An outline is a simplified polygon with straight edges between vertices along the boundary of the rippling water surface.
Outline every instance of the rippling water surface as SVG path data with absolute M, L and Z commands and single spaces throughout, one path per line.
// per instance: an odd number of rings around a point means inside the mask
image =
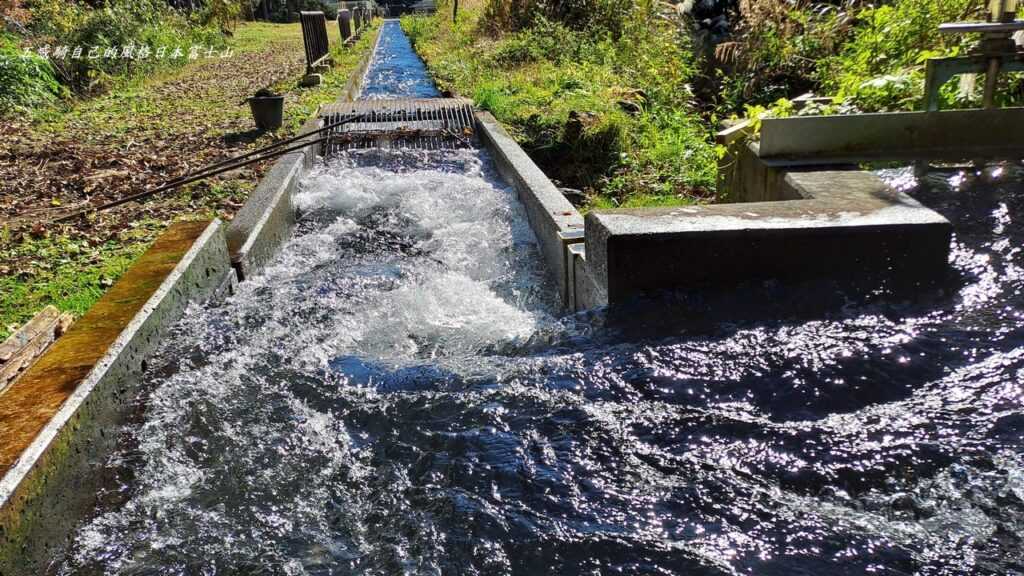
M 109 486 L 95 515 L 77 531 L 74 547 L 59 571 L 66 574 L 522 575 L 933 574 L 1010 574 L 1024 571 L 1024 225 L 1024 173 L 1015 167 L 1002 174 L 937 173 L 918 183 L 905 170 L 883 176 L 948 217 L 956 226 L 951 278 L 938 290 L 910 303 L 886 296 L 819 314 L 765 321 L 715 322 L 659 312 L 623 322 L 598 313 L 560 316 L 521 208 L 482 152 L 387 152 L 351 153 L 313 171 L 296 197 L 302 215 L 298 230 L 269 268 L 220 307 L 191 310 L 148 371 L 136 418 L 123 432 L 123 447 L 108 464 Z
M 425 66 L 414 50 L 407 36 L 403 33 L 398 20 L 385 20 L 380 29 L 380 37 L 371 63 L 364 80 L 362 95 L 364 99 L 414 98 L 432 98 L 441 96 L 434 84 Z
M 315 171 L 296 199 L 304 214 L 298 232 L 271 267 L 221 307 L 190 312 L 148 375 L 151 390 L 138 423 L 125 432 L 125 450 L 110 463 L 114 481 L 98 516 L 80 530 L 67 573 L 445 574 L 1000 574 L 1022 569 L 1024 526 L 1024 328 L 1021 186 L 966 181 L 958 174 L 934 175 L 918 187 L 901 171 L 887 176 L 948 217 L 956 226 L 952 278 L 941 292 L 914 304 L 882 300 L 811 320 L 723 324 L 645 338 L 643 327 L 605 326 L 601 314 L 558 318 L 521 210 L 479 151 L 369 154 L 348 157 Z

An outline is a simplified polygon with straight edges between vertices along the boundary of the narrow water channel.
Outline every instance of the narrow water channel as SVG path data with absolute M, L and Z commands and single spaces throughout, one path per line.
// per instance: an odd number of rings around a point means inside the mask
M 960 172 L 937 173 L 919 182 L 903 170 L 883 176 L 948 217 L 956 227 L 952 278 L 941 291 L 914 302 L 880 299 L 808 319 L 647 326 L 606 323 L 603 312 L 564 316 L 556 306 L 532 234 L 514 194 L 481 151 L 418 152 L 395 150 L 349 152 L 313 170 L 295 199 L 302 215 L 297 232 L 269 267 L 220 307 L 191 309 L 148 370 L 136 420 L 123 430 L 124 448 L 108 462 L 109 486 L 95 515 L 79 528 L 71 554 L 57 562 L 61 574 L 520 575 L 1006 574 L 1024 570 L 1024 228 L 1024 172 L 1016 168 L 982 177 Z M 420 82 L 405 80 L 409 57 L 377 55 L 365 93 L 368 98 L 420 94 Z M 387 23 L 380 48 L 408 46 L 396 23 Z
M 397 20 L 385 20 L 380 30 L 378 43 L 371 62 L 364 77 L 361 99 L 382 99 L 402 97 L 415 98 L 432 98 L 441 96 L 422 61 L 415 52 L 408 37 L 404 34 Z

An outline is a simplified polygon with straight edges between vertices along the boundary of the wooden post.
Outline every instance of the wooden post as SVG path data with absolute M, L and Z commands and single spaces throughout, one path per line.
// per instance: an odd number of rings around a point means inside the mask
M 453 24 L 457 22 L 458 2 L 458 0 L 454 0 L 453 9 Z

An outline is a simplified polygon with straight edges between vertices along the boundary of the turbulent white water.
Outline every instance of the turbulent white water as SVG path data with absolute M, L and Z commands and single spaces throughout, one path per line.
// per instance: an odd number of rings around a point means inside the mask
M 225 305 L 211 310 L 192 310 L 170 339 L 179 342 L 160 356 L 164 377 L 149 398 L 145 421 L 127 442 L 138 446 L 119 455 L 134 476 L 132 489 L 120 508 L 103 513 L 80 531 L 70 569 L 132 574 L 138 567 L 162 565 L 171 573 L 180 554 L 182 569 L 269 566 L 293 575 L 319 563 L 366 556 L 368 544 L 361 540 L 360 516 L 373 513 L 377 503 L 359 499 L 367 479 L 358 444 L 345 423 L 345 405 L 371 399 L 382 392 L 436 385 L 457 375 L 461 379 L 498 370 L 510 354 L 562 332 L 552 314 L 551 288 L 538 262 L 534 238 L 511 190 L 498 181 L 484 153 L 465 150 L 450 152 L 357 152 L 314 170 L 295 199 L 302 216 L 298 231 L 264 273 L 245 283 Z M 337 541 L 337 521 L 347 523 L 351 537 Z
M 190 310 L 145 373 L 140 405 L 105 473 L 110 477 L 96 512 L 77 532 L 69 557 L 58 559 L 57 574 L 180 575 L 564 575 L 1017 574 L 1024 568 L 1024 228 L 1024 171 L 1011 165 L 1006 180 L 962 173 L 918 180 L 906 171 L 885 174 L 888 180 L 949 218 L 956 230 L 948 282 L 913 303 L 884 297 L 861 304 L 818 286 L 761 289 L 660 301 L 653 307 L 561 318 L 522 209 L 481 152 L 365 152 L 347 154 L 308 176 L 295 200 L 303 214 L 296 233 L 270 265 L 221 307 Z M 393 21 L 371 72 L 366 98 L 423 95 L 430 79 Z
M 106 471 L 113 476 L 94 517 L 80 529 L 63 574 L 522 575 L 1007 574 L 1024 567 L 1024 388 L 1024 356 L 1021 185 L 997 182 L 909 181 L 913 194 L 954 221 L 953 275 L 942 290 L 913 302 L 879 300 L 809 317 L 705 323 L 697 314 L 684 323 L 670 303 L 583 333 L 585 317 L 557 318 L 534 241 L 511 191 L 499 183 L 480 153 L 359 153 L 315 172 L 296 199 L 304 214 L 297 233 L 269 268 L 221 307 L 191 311 L 144 377 L 148 397 Z M 765 304 L 738 294 L 732 307 L 757 312 Z M 811 302 L 814 296 L 786 287 L 779 297 Z

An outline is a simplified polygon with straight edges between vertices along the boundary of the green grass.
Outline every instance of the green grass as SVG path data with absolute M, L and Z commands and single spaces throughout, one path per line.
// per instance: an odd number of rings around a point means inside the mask
M 49 303 L 77 315 L 86 311 L 172 221 L 218 217 L 229 219 L 233 211 L 221 209 L 224 200 L 242 203 L 257 181 L 241 176 L 224 180 L 213 180 L 180 189 L 168 197 L 153 199 L 147 206 L 161 209 L 161 219 L 143 216 L 112 233 L 53 228 L 40 237 L 29 236 L 13 242 L 6 228 L 0 227 L 0 341 Z M 176 140 L 199 133 L 213 139 L 251 124 L 248 108 L 237 101 L 243 91 L 252 90 L 250 78 L 240 82 L 238 74 L 261 73 L 268 65 L 239 69 L 235 66 L 219 66 L 199 63 L 178 70 L 162 71 L 148 77 L 123 78 L 109 93 L 92 99 L 51 106 L 35 114 L 33 130 L 42 135 L 75 130 L 79 137 L 115 149 L 137 142 L 158 142 L 174 150 Z M 372 45 L 376 29 L 370 29 L 350 48 L 332 47 L 335 66 L 324 75 L 324 84 L 308 90 L 296 87 L 302 69 L 261 79 L 256 84 L 268 84 L 286 96 L 285 124 L 276 137 L 294 135 L 319 106 L 337 99 L 356 65 Z M 287 50 L 301 55 L 301 30 L 299 25 L 252 23 L 239 26 L 231 43 L 236 54 L 253 54 L 254 58 L 271 59 L 269 68 L 276 69 L 275 55 Z M 272 136 L 265 135 L 250 144 L 250 148 L 270 144 Z M 209 148 L 207 160 L 219 160 L 225 152 Z
M 243 74 L 264 76 L 263 85 L 272 85 L 282 92 L 300 96 L 299 100 L 314 98 L 322 89 L 299 91 L 294 84 L 295 75 L 268 76 L 259 68 L 221 69 L 201 60 L 182 69 L 161 69 L 148 74 L 135 74 L 118 78 L 107 93 L 93 98 L 69 101 L 37 110 L 33 117 L 39 129 L 55 133 L 66 130 L 69 124 L 97 125 L 97 132 L 107 136 L 143 132 L 149 135 L 158 135 L 186 117 L 190 123 L 212 123 L 247 117 L 249 113 L 236 90 L 231 100 L 226 101 L 218 91 L 198 90 L 206 81 L 242 84 L 252 81 Z M 267 51 L 268 47 L 279 47 L 285 56 L 297 48 L 301 50 L 301 29 L 298 24 L 279 24 L 252 22 L 238 26 L 229 44 L 232 54 L 243 55 Z M 293 110 L 289 106 L 286 111 L 296 115 L 304 114 L 306 107 Z M 344 71 L 344 65 L 339 65 L 335 70 Z
M 442 1 L 435 16 L 406 16 L 401 23 L 440 87 L 473 99 L 478 106 L 494 114 L 546 173 L 563 186 L 582 189 L 590 200 L 585 209 L 592 207 L 688 204 L 713 197 L 718 163 L 709 128 L 692 110 L 688 85 L 696 69 L 686 36 L 659 18 L 653 3 L 637 2 L 623 18 L 621 36 L 599 29 L 574 30 L 542 19 L 516 33 L 493 34 L 481 2 L 462 3 L 457 23 L 451 23 L 450 5 Z
M 16 324 L 23 323 L 48 304 L 53 304 L 63 311 L 71 312 L 77 316 L 88 310 L 144 250 L 147 244 L 109 242 L 93 247 L 84 242 L 75 242 L 65 237 L 60 236 L 23 242 L 11 251 L 0 252 L 0 262 L 16 256 L 33 258 L 38 263 L 30 277 L 7 275 L 0 276 L 0 318 L 4 318 L 0 330 L 0 339 L 5 339 Z M 141 226 L 154 226 L 154 223 L 142 223 Z

